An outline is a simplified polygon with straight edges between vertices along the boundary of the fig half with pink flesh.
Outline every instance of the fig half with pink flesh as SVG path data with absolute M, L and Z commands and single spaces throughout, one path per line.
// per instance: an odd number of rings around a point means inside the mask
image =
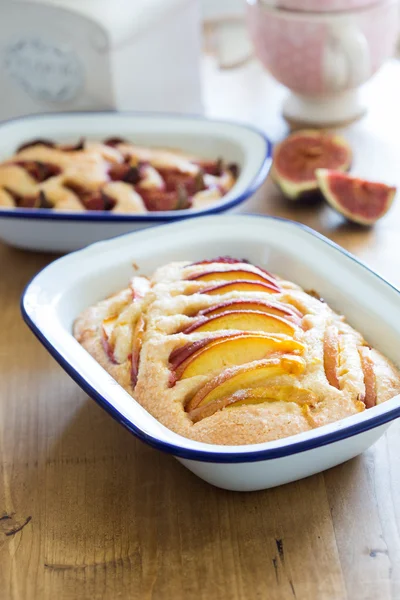
M 309 130 L 294 132 L 274 148 L 271 176 L 286 197 L 291 200 L 296 200 L 320 196 L 318 183 L 316 179 L 315 170 L 321 168 L 332 169 L 345 172 L 350 169 L 352 158 L 352 151 L 347 141 L 341 136 L 323 131 Z
M 324 197 L 332 207 L 342 214 L 349 220 L 362 225 L 371 225 L 387 213 L 392 203 L 396 193 L 396 188 L 382 183 L 372 182 L 351 176 L 344 173 L 325 169 L 318 169 L 316 173 L 320 189 Z

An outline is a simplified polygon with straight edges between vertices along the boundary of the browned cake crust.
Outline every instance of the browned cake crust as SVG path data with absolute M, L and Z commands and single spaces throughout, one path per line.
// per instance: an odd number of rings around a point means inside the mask
M 187 262 L 172 263 L 158 269 L 150 280 L 135 276 L 128 288 L 86 310 L 75 322 L 74 335 L 88 351 L 137 401 L 165 426 L 183 436 L 207 443 L 234 445 L 264 442 L 303 432 L 357 413 L 389 399 L 400 392 L 399 372 L 384 356 L 367 345 L 363 338 L 326 304 L 295 285 L 248 263 L 223 259 L 193 265 Z

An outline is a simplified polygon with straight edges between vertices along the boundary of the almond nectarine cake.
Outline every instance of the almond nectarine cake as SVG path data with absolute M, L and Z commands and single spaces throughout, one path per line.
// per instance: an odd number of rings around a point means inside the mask
M 235 445 L 269 441 L 310 430 L 368 409 L 400 393 L 400 375 L 393 365 L 381 354 L 369 346 L 362 337 L 323 301 L 294 284 L 242 260 L 222 257 L 197 263 L 175 262 L 157 269 L 151 278 L 134 276 L 128 287 L 85 311 L 76 321 L 74 331 L 76 338 L 119 383 L 147 410 L 164 425 L 183 436 L 207 443 Z
M 225 164 L 223 160 L 205 160 L 175 151 L 140 146 L 117 138 L 109 138 L 102 143 L 82 140 L 75 145 L 56 144 L 52 141 L 39 139 L 22 145 L 13 156 L 0 164 L 0 208 L 41 208 L 68 211 L 107 211 L 111 213 L 129 213 L 144 214 L 150 211 L 200 209 L 221 199 L 233 187 L 238 175 L 237 164 Z

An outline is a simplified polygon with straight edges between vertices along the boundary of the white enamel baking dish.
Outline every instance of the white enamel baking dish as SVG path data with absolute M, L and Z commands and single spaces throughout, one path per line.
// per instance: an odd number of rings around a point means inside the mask
M 0 239 L 13 246 L 31 250 L 62 252 L 80 249 L 91 243 L 147 227 L 203 215 L 224 212 L 239 206 L 256 191 L 268 174 L 271 162 L 271 144 L 263 133 L 250 126 L 205 118 L 163 114 L 115 113 L 111 112 L 77 113 L 66 113 L 28 116 L 0 123 L 0 161 L 10 157 L 21 144 L 32 139 L 45 138 L 64 143 L 75 142 L 82 137 L 93 140 L 103 140 L 108 137 L 121 137 L 139 144 L 180 149 L 198 156 L 213 159 L 220 157 L 229 162 L 237 163 L 240 168 L 240 175 L 235 185 L 220 201 L 205 208 L 197 210 L 166 211 L 154 212 L 144 215 L 115 215 L 109 212 L 92 212 L 78 213 L 39 209 L 0 209 Z
M 125 392 L 79 344 L 71 334 L 73 321 L 83 309 L 126 285 L 132 273 L 132 261 L 140 267 L 140 272 L 149 274 L 158 266 L 169 261 L 186 259 L 195 261 L 220 255 L 230 255 L 247 259 L 296 282 L 308 289 L 315 289 L 336 309 L 346 315 L 350 323 L 361 331 L 368 341 L 400 365 L 400 294 L 398 290 L 333 243 L 304 226 L 278 218 L 244 215 L 201 217 L 201 218 L 145 230 L 96 244 L 57 260 L 38 274 L 28 286 L 22 298 L 22 312 L 27 323 L 49 351 L 82 388 L 117 420 L 143 441 L 154 447 L 172 454 L 191 471 L 210 483 L 226 489 L 245 491 L 263 489 L 299 479 L 341 463 L 361 453 L 383 434 L 392 420 L 400 416 L 400 395 L 381 405 L 336 423 L 308 432 L 273 442 L 244 446 L 209 445 L 184 438 L 166 429 Z

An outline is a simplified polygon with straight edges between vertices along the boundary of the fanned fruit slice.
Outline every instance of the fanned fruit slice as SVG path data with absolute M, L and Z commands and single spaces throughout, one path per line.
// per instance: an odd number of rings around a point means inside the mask
M 340 390 L 340 385 L 337 373 L 338 373 L 339 355 L 339 339 L 337 327 L 333 325 L 329 325 L 325 331 L 323 344 L 324 356 L 324 368 L 327 379 L 330 385 Z
M 217 257 L 213 259 L 209 259 L 196 262 L 190 264 L 189 266 L 204 265 L 208 265 L 216 263 L 223 264 L 230 264 L 232 265 L 241 263 L 245 265 L 251 265 L 250 261 L 246 259 L 238 259 L 228 256 L 220 256 L 222 257 Z M 268 271 L 258 266 L 256 268 L 270 278 L 276 279 L 277 278 Z
M 103 345 L 106 352 L 111 361 L 115 362 L 113 345 L 111 343 L 111 338 L 113 330 L 117 320 L 117 316 L 115 316 L 104 319 L 102 324 L 103 338 Z
M 206 316 L 210 317 L 219 314 L 230 311 L 243 310 L 251 310 L 279 316 L 283 318 L 287 318 L 299 324 L 303 316 L 297 308 L 283 303 L 276 304 L 261 300 L 231 299 L 206 308 L 198 312 L 198 315 Z
M 353 177 L 343 173 L 326 169 L 317 169 L 316 174 L 320 189 L 324 197 L 332 207 L 342 214 L 349 220 L 362 225 L 371 225 L 387 213 L 392 203 L 396 193 L 396 188 L 382 183 L 368 181 Z
M 234 292 L 260 292 L 273 294 L 274 293 L 280 293 L 282 289 L 277 285 L 261 281 L 247 280 L 239 280 L 225 283 L 220 283 L 202 290 L 200 293 L 210 295 L 219 295 Z
M 374 362 L 370 355 L 371 351 L 368 347 L 359 347 L 359 353 L 364 377 L 365 393 L 362 399 L 367 409 L 372 407 L 376 405 L 377 396 L 376 391 L 376 378 L 374 370 Z
M 131 370 L 131 377 L 132 387 L 135 387 L 137 381 L 139 366 L 140 354 L 143 342 L 144 333 L 145 329 L 145 321 L 144 316 L 140 315 L 135 327 L 133 334 L 132 352 L 131 361 L 132 365 Z
M 150 281 L 146 277 L 140 276 L 133 276 L 130 282 L 130 287 L 132 291 L 132 296 L 134 301 L 143 299 L 148 292 L 151 286 Z
M 196 342 L 189 344 L 187 359 L 179 364 L 175 371 L 176 380 L 184 379 L 199 375 L 205 375 L 211 371 L 222 370 L 226 368 L 264 359 L 272 354 L 296 352 L 300 354 L 304 352 L 304 345 L 290 338 L 282 338 L 266 335 L 246 333 L 234 336 L 227 336 L 226 338 L 212 339 L 200 349 L 196 349 Z M 193 353 L 190 352 L 190 346 L 194 349 Z
M 240 390 L 229 396 L 218 399 L 194 409 L 188 414 L 194 423 L 199 421 L 216 413 L 216 412 L 225 408 L 232 408 L 247 405 L 262 404 L 267 402 L 276 401 L 293 402 L 303 406 L 316 403 L 317 401 L 315 394 L 308 390 L 297 386 L 292 385 L 276 386 L 271 385 L 263 387 Z
M 269 385 L 272 378 L 284 375 L 299 375 L 304 371 L 305 363 L 303 359 L 295 355 L 285 355 L 281 357 L 275 357 L 263 360 L 255 364 L 251 368 L 246 364 L 238 367 L 227 369 L 212 379 L 196 393 L 187 405 L 186 410 L 190 412 L 194 409 L 218 400 L 229 397 L 240 390 L 265 386 Z
M 229 311 L 209 317 L 205 316 L 200 318 L 184 330 L 183 333 L 188 334 L 194 332 L 207 332 L 223 330 L 237 330 L 270 333 L 280 333 L 293 336 L 296 331 L 296 326 L 292 322 L 277 316 L 262 312 L 247 310 L 239 310 L 237 311 Z
M 231 281 L 234 282 L 241 280 L 252 281 L 259 281 L 268 283 L 272 285 L 276 286 L 276 279 L 265 272 L 259 273 L 255 272 L 250 269 L 242 268 L 244 269 L 221 270 L 207 271 L 199 274 L 195 274 L 188 277 L 188 280 L 204 281 L 209 282 Z

